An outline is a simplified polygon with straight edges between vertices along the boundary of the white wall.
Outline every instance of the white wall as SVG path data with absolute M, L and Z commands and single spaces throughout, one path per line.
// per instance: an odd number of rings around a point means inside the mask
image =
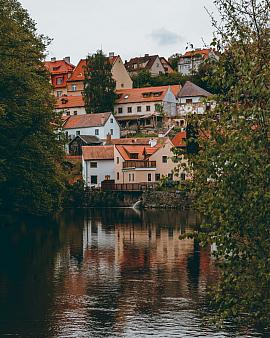
M 68 116 L 70 115 L 71 116 L 76 114 L 73 113 L 77 111 L 77 115 L 82 115 L 86 114 L 86 111 L 84 107 L 75 107 L 73 108 L 69 108 L 62 110 L 64 109 L 56 109 L 57 112 L 62 112 L 62 116 Z M 68 115 L 67 114 L 67 112 L 70 112 L 70 114 Z
M 114 161 L 113 159 L 109 160 L 91 160 L 93 161 L 88 160 L 86 161 L 82 158 L 83 177 L 84 183 L 85 181 L 85 186 L 92 187 L 92 186 L 99 187 L 101 186 L 101 182 L 104 180 L 106 176 L 110 176 L 110 179 L 114 180 L 115 179 L 114 166 Z M 91 184 L 91 176 L 97 176 L 97 184 Z M 96 162 L 97 164 L 97 168 L 91 168 L 90 165 L 91 162 Z

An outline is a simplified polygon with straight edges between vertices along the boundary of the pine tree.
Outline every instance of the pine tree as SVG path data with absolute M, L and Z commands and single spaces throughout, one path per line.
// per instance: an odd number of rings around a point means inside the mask
M 102 51 L 97 51 L 97 53 L 93 55 L 88 55 L 85 71 L 84 92 L 84 96 L 85 106 L 87 113 L 113 112 L 115 99 L 116 99 L 115 88 L 116 90 L 116 83 L 112 76 L 112 66 L 109 59 L 104 55 Z
M 43 64 L 46 46 L 49 41 L 42 36 L 37 35 L 35 24 L 17 0 L 0 0 L 0 131 L 0 207 L 2 211 L 15 211 L 37 214 L 47 214 L 60 208 L 63 188 L 63 183 L 60 164 L 63 156 L 61 143 L 57 139 L 55 123 L 58 117 L 54 110 L 54 98 L 51 94 L 52 90 L 48 80 L 49 78 Z

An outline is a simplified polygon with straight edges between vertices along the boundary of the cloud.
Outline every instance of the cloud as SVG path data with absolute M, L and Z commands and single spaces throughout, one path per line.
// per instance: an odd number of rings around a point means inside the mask
M 162 46 L 169 45 L 173 45 L 179 43 L 181 40 L 182 42 L 182 37 L 176 33 L 168 30 L 164 28 L 161 28 L 154 30 L 150 35 L 151 38 L 158 43 L 158 45 Z

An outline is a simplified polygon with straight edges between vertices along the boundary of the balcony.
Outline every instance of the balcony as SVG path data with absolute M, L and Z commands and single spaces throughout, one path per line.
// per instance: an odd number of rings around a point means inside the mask
M 135 160 L 137 161 L 129 160 L 131 161 L 127 161 L 123 162 L 123 169 L 132 169 L 130 168 L 139 169 L 143 169 L 156 168 L 156 161 L 151 161 L 139 160 Z

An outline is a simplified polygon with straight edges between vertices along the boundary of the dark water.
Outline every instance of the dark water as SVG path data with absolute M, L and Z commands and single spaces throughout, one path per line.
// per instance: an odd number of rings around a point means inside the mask
M 179 241 L 179 234 L 195 227 L 200 221 L 193 212 L 159 211 L 137 212 L 130 209 L 113 209 L 95 210 L 90 210 L 65 213 L 55 223 L 28 222 L 22 221 L 7 228 L 1 227 L 0 248 L 0 336 L 17 337 L 182 337 L 259 337 L 253 332 L 238 332 L 228 324 L 222 332 L 209 323 L 206 316 L 210 311 L 205 304 L 206 289 L 216 281 L 216 272 L 208 250 L 203 250 L 192 240 Z

